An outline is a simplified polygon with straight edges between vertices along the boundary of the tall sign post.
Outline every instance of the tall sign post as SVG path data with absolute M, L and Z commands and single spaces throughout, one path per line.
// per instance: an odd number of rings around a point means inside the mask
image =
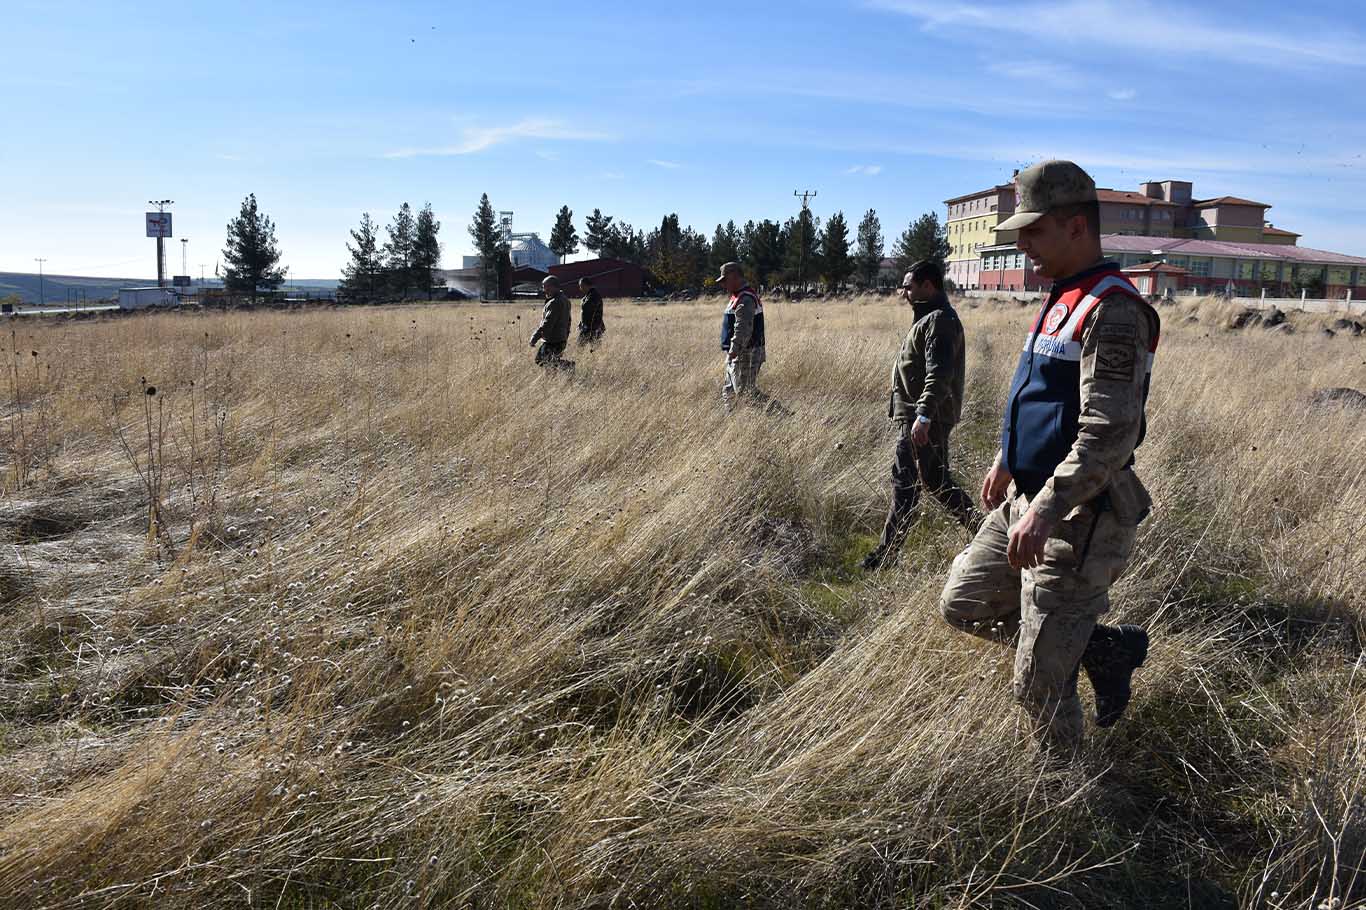
M 165 206 L 173 204 L 173 200 L 164 199 L 162 200 L 149 200 L 148 204 L 157 206 L 157 212 L 146 212 L 146 236 L 155 238 L 157 242 L 157 287 L 165 287 L 165 259 L 164 240 L 172 236 L 172 214 L 165 211 Z

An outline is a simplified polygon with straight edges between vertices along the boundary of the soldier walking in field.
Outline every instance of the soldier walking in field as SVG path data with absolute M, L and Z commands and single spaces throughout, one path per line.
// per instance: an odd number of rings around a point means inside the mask
M 1029 256 L 1035 273 L 1055 280 L 1026 340 L 1006 403 L 999 450 L 981 491 L 990 513 L 971 544 L 955 560 L 940 601 L 944 618 L 957 629 L 1016 646 L 1013 688 L 1043 746 L 1052 754 L 1070 754 L 1082 742 L 1083 716 L 1076 689 L 1079 671 L 1085 669 L 1095 692 L 1097 726 L 1108 727 L 1118 720 L 1130 700 L 1132 673 L 1143 664 L 1150 644 L 1147 632 L 1136 626 L 1107 627 L 1097 621 L 1110 607 L 1108 592 L 1128 563 L 1137 527 L 1150 510 L 1150 496 L 1133 471 L 1134 453 L 1146 432 L 1145 407 L 1160 318 L 1113 262 L 1102 259 L 1097 196 L 1093 179 L 1071 161 L 1044 161 L 1017 175 L 1017 211 L 997 229 L 1019 231 L 1017 247 Z
M 767 398 L 758 390 L 757 379 L 760 369 L 766 358 L 763 306 L 759 296 L 745 280 L 739 262 L 727 262 L 722 267 L 717 281 L 730 297 L 723 314 L 721 348 L 726 356 L 722 396 L 727 409 L 732 408 L 738 399 L 761 400 Z
M 559 279 L 548 275 L 541 284 L 546 303 L 544 309 L 542 322 L 530 339 L 530 344 L 534 346 L 541 341 L 534 360 L 537 364 L 550 369 L 573 369 L 573 362 L 564 360 L 562 356 L 568 341 L 571 319 L 569 302 L 560 287 Z
M 591 348 L 595 347 L 605 332 L 605 325 L 603 319 L 603 302 L 600 294 L 589 277 L 582 277 L 577 284 L 582 295 L 578 345 L 587 345 Z
M 942 268 L 932 261 L 916 262 L 903 278 L 901 294 L 912 307 L 913 325 L 904 340 L 893 369 L 889 417 L 900 429 L 892 471 L 892 500 L 879 544 L 864 559 L 863 568 L 876 569 L 892 563 L 902 545 L 922 490 L 928 491 L 963 525 L 974 532 L 983 519 L 967 493 L 957 485 L 949 470 L 949 437 L 961 414 L 965 382 L 965 338 L 962 324 L 944 292 Z

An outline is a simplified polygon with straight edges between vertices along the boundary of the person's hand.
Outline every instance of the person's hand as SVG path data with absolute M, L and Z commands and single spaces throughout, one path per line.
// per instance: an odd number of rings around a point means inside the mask
M 915 419 L 910 434 L 910 438 L 913 444 L 917 446 L 924 446 L 928 444 L 930 439 L 929 428 L 929 421 Z
M 1034 568 L 1043 563 L 1045 544 L 1053 528 L 1053 522 L 1040 516 L 1031 509 L 1027 511 L 1022 519 L 1010 532 L 1007 554 L 1008 564 L 1015 569 Z
M 1013 478 L 1009 471 L 998 461 L 992 467 L 984 481 L 981 492 L 982 501 L 988 510 L 997 508 L 1004 500 L 1006 491 Z

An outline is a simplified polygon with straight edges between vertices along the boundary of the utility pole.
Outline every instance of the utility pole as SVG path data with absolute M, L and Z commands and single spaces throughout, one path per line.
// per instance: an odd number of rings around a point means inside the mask
M 45 293 L 43 279 L 43 265 L 47 259 L 43 258 L 38 258 L 34 257 L 39 266 L 40 288 L 40 306 L 45 305 Z
M 157 242 L 157 287 L 165 287 L 165 261 L 164 240 L 165 232 L 164 223 L 158 227 Z M 148 205 L 157 205 L 159 214 L 164 214 L 165 206 L 174 204 L 174 200 L 166 199 L 160 200 L 149 200 Z
M 798 220 L 799 236 L 798 240 L 799 246 L 799 284 L 805 291 L 804 278 L 805 252 L 804 224 L 808 207 L 808 199 L 817 197 L 817 191 L 794 191 L 793 196 L 802 199 L 802 211 L 799 215 Z
M 182 248 L 182 275 L 188 275 L 187 256 L 187 246 L 189 241 L 188 238 L 181 238 Z

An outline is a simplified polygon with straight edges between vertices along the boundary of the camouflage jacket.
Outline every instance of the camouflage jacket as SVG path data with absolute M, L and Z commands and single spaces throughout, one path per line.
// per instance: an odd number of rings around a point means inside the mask
M 965 337 L 961 322 L 944 294 L 940 294 L 928 301 L 916 303 L 913 308 L 915 322 L 905 338 L 893 369 L 889 417 L 900 424 L 922 415 L 943 430 L 954 426 L 960 419 L 965 383 Z
M 571 307 L 567 298 L 561 290 L 545 303 L 542 322 L 533 335 L 532 341 L 540 340 L 553 344 L 566 343 L 570 335 Z

